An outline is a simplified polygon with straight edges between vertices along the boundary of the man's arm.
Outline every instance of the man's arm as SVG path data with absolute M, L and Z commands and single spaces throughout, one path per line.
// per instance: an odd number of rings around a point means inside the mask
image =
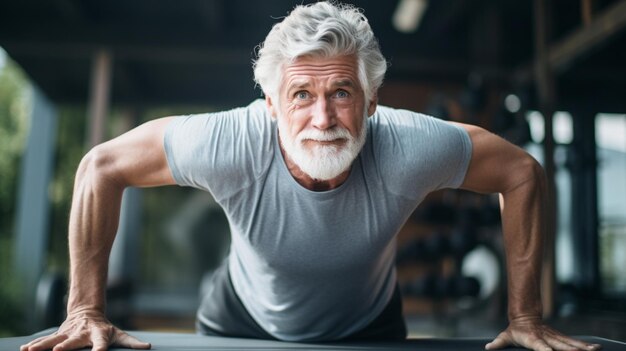
M 141 342 L 113 326 L 105 317 L 105 301 L 106 281 L 109 256 L 118 225 L 122 193 L 127 186 L 143 187 L 167 185 L 175 183 L 168 167 L 163 145 L 165 127 L 172 118 L 163 118 L 146 123 L 114 139 L 95 147 L 84 156 L 78 168 L 75 180 L 69 227 L 70 286 L 67 310 L 67 318 L 56 333 L 32 341 L 21 347 L 21 351 L 37 351 L 51 349 L 55 351 L 62 351 L 87 347 L 100 351 L 106 350 L 110 345 L 133 348 L 150 348 L 150 344 Z
M 600 345 L 591 345 L 568 337 L 543 324 L 540 290 L 541 271 L 545 225 L 544 211 L 547 182 L 542 167 L 522 149 L 478 127 L 467 125 L 461 125 L 468 131 L 473 145 L 472 158 L 462 188 L 481 193 L 500 193 L 500 198 L 508 281 L 508 309 L 509 327 L 493 341 L 485 346 L 488 350 L 515 345 L 539 351 L 580 349 L 589 350 L 599 349 Z

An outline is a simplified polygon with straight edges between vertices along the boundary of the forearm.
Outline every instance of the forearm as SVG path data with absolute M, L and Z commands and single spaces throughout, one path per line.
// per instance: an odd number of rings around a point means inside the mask
M 461 188 L 482 193 L 500 193 L 502 220 L 507 263 L 508 291 L 509 295 L 508 308 L 509 326 L 490 343 L 485 346 L 487 350 L 499 349 L 511 346 L 520 346 L 538 350 L 565 350 L 578 349 L 597 350 L 600 345 L 592 345 L 566 337 L 543 324 L 540 285 L 544 250 L 543 243 L 545 230 L 546 194 L 547 182 L 542 168 L 534 159 L 523 150 L 480 128 L 468 125 L 462 125 L 469 133 L 472 143 L 472 158 Z
M 542 309 L 540 292 L 541 270 L 545 224 L 545 190 L 546 186 L 545 177 L 541 168 L 536 167 L 527 181 L 506 192 L 501 193 L 502 219 L 507 265 L 508 289 L 508 310 L 509 320 L 518 320 L 528 318 L 540 318 L 542 314 Z
M 104 175 L 93 155 L 88 154 L 79 167 L 76 178 L 70 216 L 69 233 L 70 277 L 70 289 L 67 309 L 68 314 L 86 311 L 104 313 L 105 307 L 105 296 L 109 254 L 117 230 L 123 187 Z
M 165 129 L 171 118 L 164 118 L 149 122 L 105 143 L 96 146 L 82 160 L 78 168 L 75 180 L 69 227 L 70 285 L 66 319 L 52 335 L 37 339 L 23 346 L 21 351 L 66 350 L 84 348 L 90 348 L 94 350 L 106 350 L 112 343 L 120 347 L 138 349 L 150 348 L 150 344 L 141 342 L 113 326 L 105 317 L 106 297 L 106 286 L 109 256 L 118 225 L 123 189 L 128 186 L 142 187 L 175 184 L 167 163 L 163 144 Z

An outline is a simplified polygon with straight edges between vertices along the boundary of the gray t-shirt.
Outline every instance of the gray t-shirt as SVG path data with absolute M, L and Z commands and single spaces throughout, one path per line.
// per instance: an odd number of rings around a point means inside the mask
M 164 141 L 167 160 L 178 185 L 195 187 L 209 191 L 225 211 L 231 227 L 232 242 L 229 260 L 231 278 L 236 292 L 255 321 L 270 334 L 279 339 L 292 341 L 331 340 L 345 337 L 369 324 L 384 308 L 391 298 L 396 282 L 394 263 L 396 248 L 395 236 L 422 199 L 436 189 L 458 187 L 463 181 L 471 156 L 471 141 L 463 128 L 417 113 L 380 106 L 368 122 L 367 142 L 352 166 L 348 179 L 339 187 L 329 191 L 316 192 L 305 189 L 292 178 L 280 153 L 276 122 L 269 115 L 264 100 L 256 100 L 248 106 L 224 112 L 178 117 L 168 126 Z

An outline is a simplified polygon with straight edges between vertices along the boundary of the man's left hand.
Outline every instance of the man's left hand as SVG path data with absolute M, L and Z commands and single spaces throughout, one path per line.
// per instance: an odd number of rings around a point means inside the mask
M 594 351 L 602 349 L 600 344 L 591 344 L 571 338 L 551 328 L 543 323 L 540 318 L 521 318 L 511 321 L 508 328 L 497 336 L 494 340 L 485 346 L 485 350 L 494 350 L 513 346 L 524 347 L 535 351 L 570 350 L 581 350 Z

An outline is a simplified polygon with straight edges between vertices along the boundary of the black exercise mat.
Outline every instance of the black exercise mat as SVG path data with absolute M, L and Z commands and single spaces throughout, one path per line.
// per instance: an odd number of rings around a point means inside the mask
M 329 351 L 338 350 L 405 350 L 428 351 L 457 351 L 484 350 L 484 345 L 492 340 L 488 338 L 428 338 L 410 339 L 400 342 L 371 342 L 319 343 L 298 343 L 251 339 L 204 336 L 196 334 L 149 332 L 134 331 L 128 333 L 143 341 L 152 343 L 152 350 L 170 351 L 229 350 L 249 350 L 260 351 L 283 350 L 324 350 Z M 37 337 L 52 333 L 55 329 L 49 329 L 26 337 L 0 338 L 0 351 L 6 351 L 19 350 L 19 346 Z M 604 351 L 626 351 L 626 343 L 590 336 L 576 336 L 576 338 L 592 343 L 598 343 L 602 345 Z M 519 348 L 509 348 L 505 350 L 524 350 Z M 112 348 L 110 350 L 124 350 L 126 349 Z

